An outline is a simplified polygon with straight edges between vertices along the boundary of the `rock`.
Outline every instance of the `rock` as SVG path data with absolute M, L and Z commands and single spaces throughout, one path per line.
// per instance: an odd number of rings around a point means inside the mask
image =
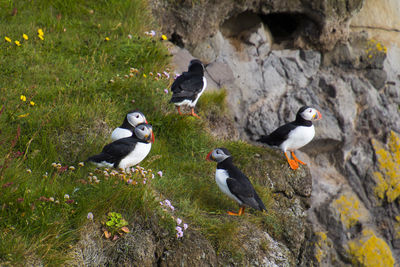
M 369 33 L 370 36 L 376 40 L 381 40 L 386 46 L 396 45 L 400 48 L 400 41 L 398 37 L 400 29 L 400 2 L 396 0 L 384 0 L 378 1 L 370 0 L 366 0 L 360 12 L 354 15 L 351 20 L 350 27 L 353 32 L 365 31 Z
M 384 70 L 376 69 L 371 69 L 367 70 L 365 75 L 375 89 L 380 89 L 386 84 L 387 76 L 386 72 Z
M 269 26 L 274 29 L 276 39 L 287 38 L 291 46 L 304 44 L 306 46 L 301 48 L 317 47 L 323 50 L 330 50 L 338 40 L 346 40 L 348 33 L 348 21 L 362 6 L 363 0 L 348 0 L 339 2 L 335 1 L 323 0 L 314 1 L 305 5 L 301 0 L 289 1 L 247 1 L 237 2 L 228 0 L 216 1 L 207 0 L 198 3 L 184 2 L 178 4 L 157 0 L 151 0 L 152 10 L 166 34 L 180 40 L 180 44 L 191 50 L 195 48 L 206 39 L 216 34 L 222 24 L 226 24 L 224 34 L 231 35 L 244 30 L 265 19 Z M 271 14 L 271 17 L 263 17 Z

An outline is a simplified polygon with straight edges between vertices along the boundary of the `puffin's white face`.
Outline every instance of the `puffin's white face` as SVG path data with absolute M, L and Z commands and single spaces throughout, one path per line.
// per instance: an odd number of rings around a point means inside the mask
M 306 108 L 301 114 L 301 116 L 303 119 L 311 121 L 312 120 L 318 120 L 322 118 L 322 117 L 321 113 L 317 110 L 313 108 Z
M 152 128 L 152 126 L 148 124 L 141 124 L 137 126 L 134 131 L 135 131 L 135 135 L 141 140 L 154 143 L 154 136 Z
M 130 124 L 134 127 L 142 123 L 147 123 L 147 121 L 144 115 L 140 112 L 134 111 L 136 112 L 128 113 L 127 115 L 127 119 L 129 123 Z
M 228 158 L 232 156 L 231 155 L 227 149 L 223 148 L 216 148 L 207 155 L 206 159 L 208 160 L 212 160 L 218 162 L 218 163 L 223 161 Z

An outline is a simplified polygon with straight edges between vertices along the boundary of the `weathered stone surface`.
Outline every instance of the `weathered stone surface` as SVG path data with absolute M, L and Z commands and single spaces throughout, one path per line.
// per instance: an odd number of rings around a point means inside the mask
M 377 174 L 385 172 L 378 160 L 380 153 L 374 145 L 378 141 L 389 152 L 391 131 L 400 134 L 400 49 L 394 45 L 400 42 L 397 26 L 399 7 L 398 1 L 386 0 L 376 2 L 371 0 L 360 1 L 294 1 L 245 2 L 239 7 L 232 3 L 226 4 L 226 10 L 220 11 L 218 21 L 209 32 L 195 42 L 190 39 L 190 30 L 186 32 L 187 41 L 184 46 L 199 58 L 206 57 L 209 63 L 222 62 L 234 80 L 225 78 L 224 72 L 218 72 L 219 86 L 227 89 L 231 110 L 242 139 L 253 140 L 294 119 L 296 112 L 301 105 L 316 106 L 321 112 L 324 118 L 315 123 L 316 135 L 311 143 L 296 153 L 308 163 L 313 179 L 311 208 L 308 215 L 315 232 L 308 244 L 300 248 L 287 240 L 286 246 L 292 251 L 301 253 L 300 258 L 309 255 L 308 259 L 321 266 L 342 266 L 365 263 L 357 260 L 361 249 L 371 240 L 378 242 L 383 252 L 393 257 L 397 264 L 400 257 L 400 237 L 397 233 L 400 228 L 400 205 L 396 195 L 398 184 L 390 184 L 389 180 L 379 181 Z M 302 195 L 295 188 L 300 184 L 275 181 L 271 172 L 267 172 L 269 184 L 276 194 L 275 199 L 279 204 L 290 202 L 290 197 Z M 306 28 L 297 28 L 287 36 L 276 36 L 277 29 L 267 22 L 278 17 L 266 16 L 281 13 L 299 13 L 301 17 L 287 16 L 283 18 L 302 24 Z M 236 25 L 244 9 L 252 22 L 248 25 Z M 352 211 L 353 218 L 346 219 L 346 204 Z M 377 39 L 381 32 L 387 32 L 389 38 Z M 294 227 L 291 235 L 297 231 L 303 236 L 308 234 Z M 280 196 L 286 196 L 289 200 L 281 201 Z M 277 157 L 285 167 L 284 158 Z M 383 193 L 377 194 L 383 188 L 389 188 Z M 352 32 L 348 35 L 350 19 Z M 352 19 L 360 9 L 359 15 Z M 266 51 L 260 53 L 262 46 Z M 355 249 L 349 249 L 351 243 Z
M 171 40 L 177 40 L 191 50 L 206 39 L 216 34 L 222 24 L 232 18 L 238 18 L 229 23 L 227 34 L 238 33 L 231 28 L 244 30 L 258 21 L 254 16 L 246 16 L 250 13 L 255 16 L 273 14 L 282 15 L 289 14 L 288 20 L 294 30 L 290 31 L 287 37 L 293 42 L 301 47 L 308 46 L 316 46 L 324 50 L 332 48 L 338 40 L 346 40 L 348 32 L 348 20 L 361 9 L 364 0 L 356 0 L 336 1 L 322 0 L 306 2 L 300 0 L 290 1 L 264 1 L 254 0 L 237 1 L 227 0 L 219 1 L 209 0 L 194 3 L 190 1 L 176 2 L 161 0 L 153 0 L 151 5 L 154 13 L 167 34 Z M 276 21 L 272 21 L 272 25 L 287 31 L 287 26 L 279 25 L 280 19 L 275 17 Z M 241 23 L 234 22 L 241 21 Z
M 355 32 L 364 31 L 368 32 L 371 38 L 382 41 L 386 46 L 396 45 L 400 48 L 400 42 L 399 38 L 400 30 L 400 2 L 396 0 L 382 0 L 378 1 L 372 0 L 366 0 L 360 12 L 351 19 L 350 26 L 351 30 Z

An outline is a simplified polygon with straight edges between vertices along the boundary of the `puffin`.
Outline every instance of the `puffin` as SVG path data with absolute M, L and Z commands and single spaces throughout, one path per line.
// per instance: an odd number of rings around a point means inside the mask
M 313 121 L 323 118 L 320 112 L 314 108 L 307 106 L 303 106 L 297 112 L 295 120 L 279 127 L 269 135 L 265 135 L 260 137 L 257 141 L 267 144 L 271 146 L 277 146 L 283 151 L 291 169 L 296 170 L 299 166 L 299 164 L 304 165 L 307 164 L 298 159 L 294 153 L 294 151 L 306 145 L 314 138 L 315 132 Z M 291 151 L 292 159 L 288 158 L 287 151 Z
M 239 204 L 239 210 L 237 213 L 228 211 L 228 215 L 240 216 L 244 214 L 245 206 L 248 206 L 260 211 L 266 211 L 266 207 L 260 198 L 246 175 L 241 172 L 233 163 L 233 158 L 229 151 L 225 148 L 216 148 L 208 153 L 206 160 L 218 162 L 215 177 L 216 182 L 222 192 Z
M 171 86 L 171 90 L 173 93 L 171 98 L 170 103 L 174 103 L 176 107 L 179 114 L 182 115 L 180 108 L 183 105 L 189 106 L 191 109 L 190 115 L 197 117 L 200 117 L 194 112 L 194 108 L 201 95 L 204 91 L 207 85 L 206 77 L 205 79 L 204 74 L 204 67 L 201 61 L 197 59 L 194 59 L 190 61 L 187 72 L 183 72 L 180 76 L 177 77 Z
M 154 136 L 152 126 L 148 124 L 143 123 L 136 126 L 134 130 L 134 134 L 129 137 L 119 139 L 105 146 L 100 154 L 89 157 L 87 161 L 94 163 L 97 167 L 112 167 L 121 169 L 126 170 L 130 167 L 135 165 L 139 163 L 147 156 L 151 149 L 151 145 L 154 141 Z
M 148 123 L 144 115 L 144 114 L 139 111 L 129 111 L 126 115 L 122 124 L 122 125 L 114 129 L 111 135 L 112 142 L 113 141 L 115 141 L 119 139 L 128 137 L 132 136 L 133 133 L 134 135 L 134 128 L 138 125 L 142 123 Z

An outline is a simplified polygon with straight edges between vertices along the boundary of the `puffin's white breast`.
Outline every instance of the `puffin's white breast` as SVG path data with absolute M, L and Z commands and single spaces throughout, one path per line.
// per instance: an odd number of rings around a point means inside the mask
M 111 135 L 112 142 L 113 141 L 114 141 L 124 138 L 132 136 L 132 132 L 130 130 L 118 127 L 115 129 L 114 129 Z
M 147 156 L 151 149 L 151 143 L 146 143 L 138 142 L 135 147 L 135 149 L 128 154 L 125 158 L 121 160 L 118 166 L 120 168 L 125 169 L 129 167 L 133 166 L 139 163 Z
M 222 169 L 218 169 L 216 170 L 215 179 L 217 184 L 222 192 L 226 194 L 229 197 L 236 201 L 241 205 L 242 203 L 242 201 L 240 200 L 230 192 L 230 191 L 227 184 L 227 180 L 229 177 L 228 173 L 226 170 Z
M 304 146 L 310 142 L 314 137 L 315 133 L 314 124 L 310 127 L 302 126 L 298 126 L 289 133 L 288 138 L 287 140 L 283 142 L 280 146 L 283 151 L 288 151 L 286 150 L 292 151 L 300 148 Z

